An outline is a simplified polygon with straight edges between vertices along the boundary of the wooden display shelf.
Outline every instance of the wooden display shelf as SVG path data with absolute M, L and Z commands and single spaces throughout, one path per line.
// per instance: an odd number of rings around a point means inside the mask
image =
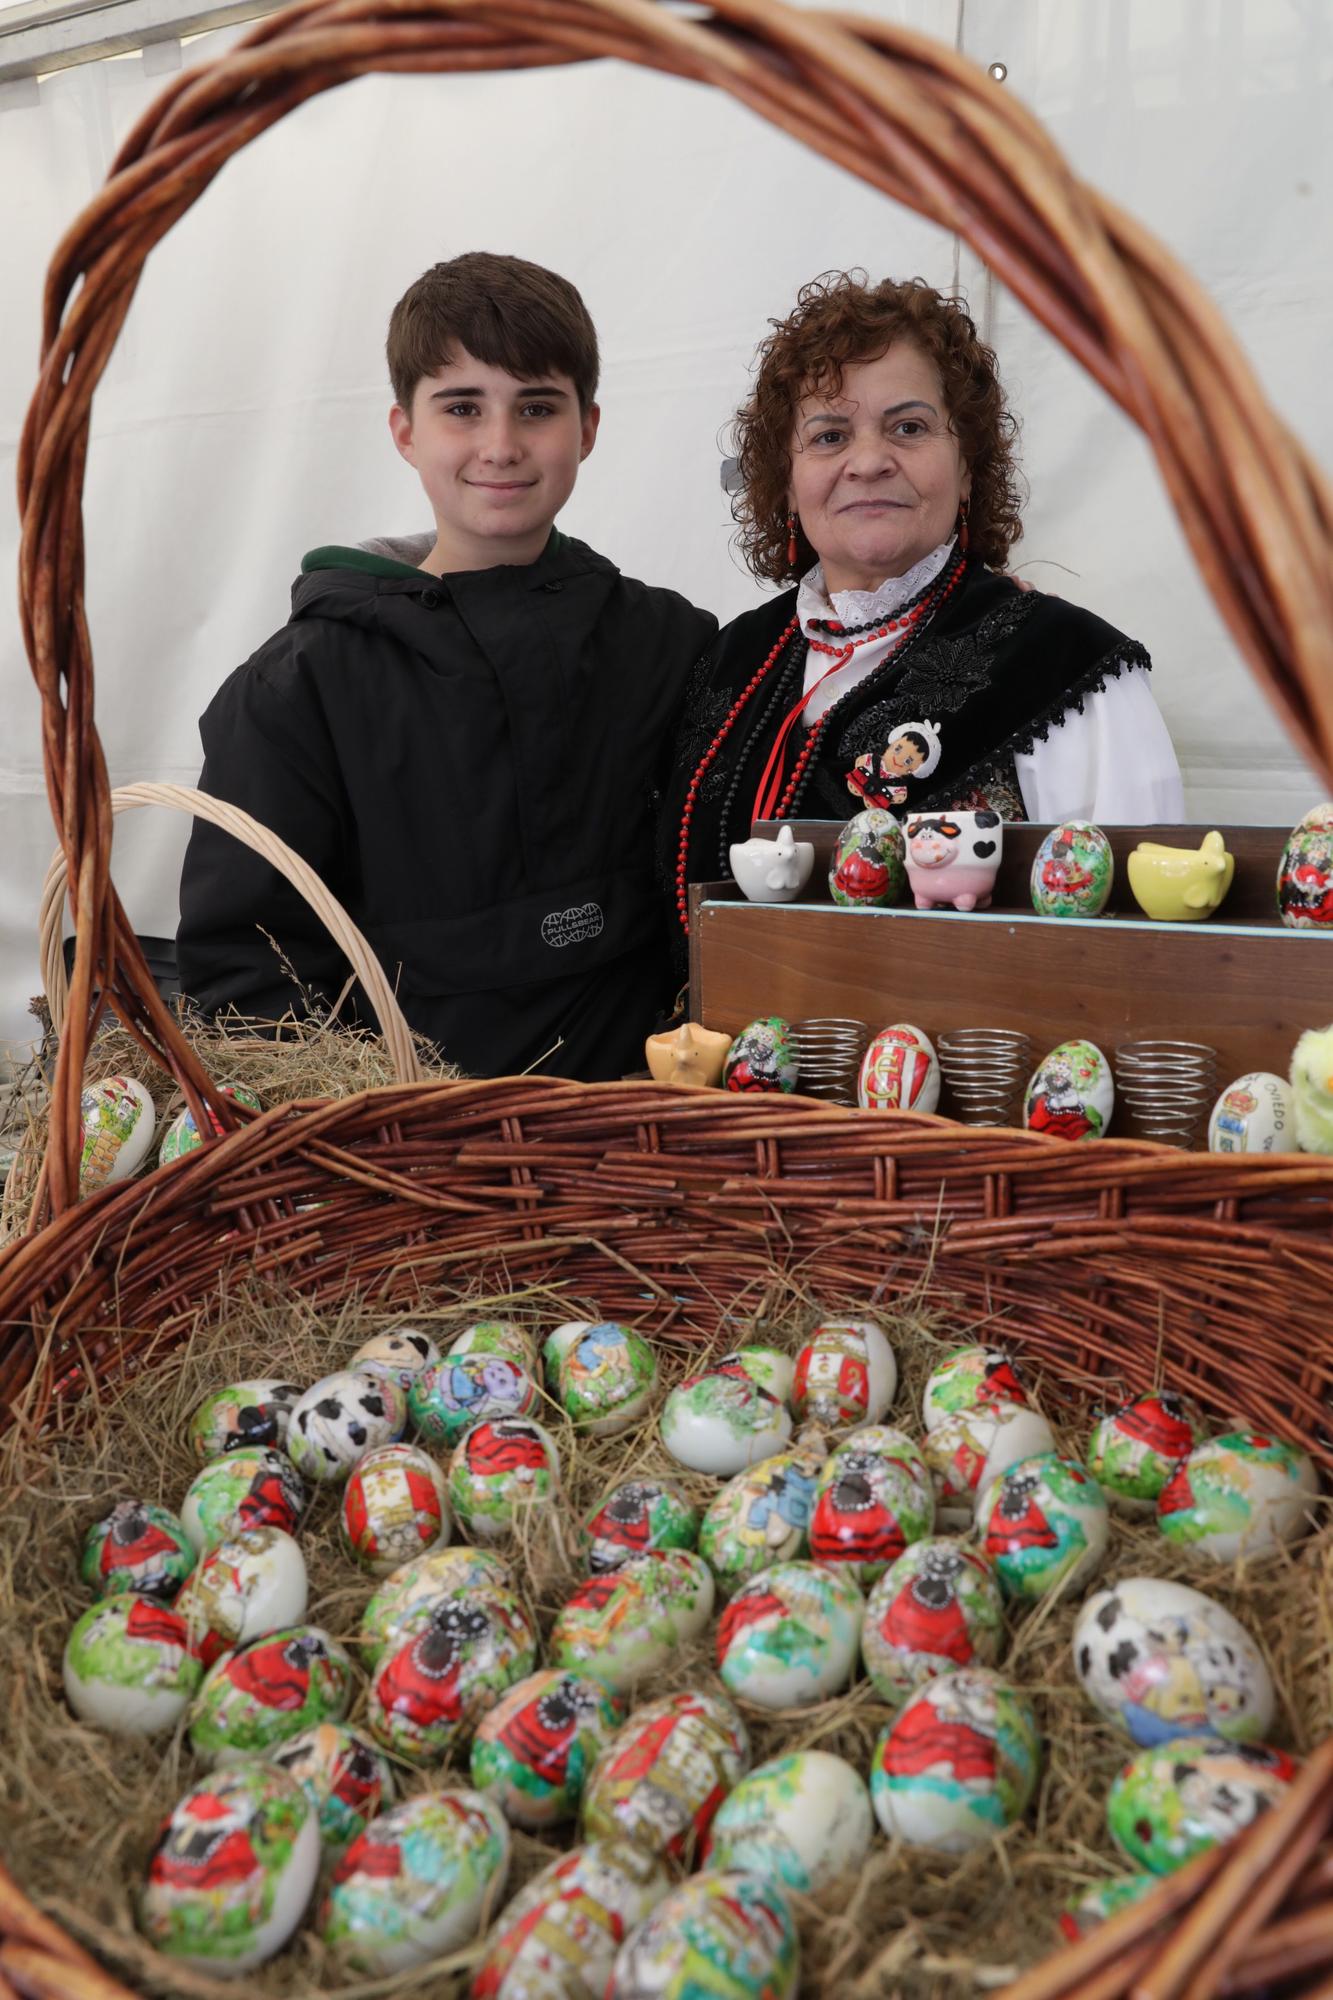
M 749 903 L 732 882 L 692 888 L 691 1018 L 732 1034 L 757 1016 L 774 1013 L 791 1021 L 837 1015 L 879 1026 L 908 1019 L 932 1037 L 965 1026 L 1019 1029 L 1032 1038 L 1034 1062 L 1059 1041 L 1086 1036 L 1111 1058 L 1126 1041 L 1166 1037 L 1205 1043 L 1217 1052 L 1219 1087 L 1248 1069 L 1287 1074 L 1293 1044 L 1303 1029 L 1333 1021 L 1333 936 L 1286 928 L 1278 919 L 1273 886 L 1287 828 L 1222 827 L 1237 866 L 1232 890 L 1214 918 L 1195 924 L 1163 924 L 1144 918 L 1128 890 L 1125 857 L 1142 838 L 1197 846 L 1209 827 L 1107 827 L 1116 858 L 1115 884 L 1106 914 L 1094 920 L 1036 916 L 1028 893 L 1031 862 L 1049 826 L 1006 825 L 1004 855 L 991 910 L 843 909 L 828 896 L 827 871 L 839 828 L 834 822 L 794 822 L 793 831 L 816 846 L 815 870 L 803 901 L 783 905 Z

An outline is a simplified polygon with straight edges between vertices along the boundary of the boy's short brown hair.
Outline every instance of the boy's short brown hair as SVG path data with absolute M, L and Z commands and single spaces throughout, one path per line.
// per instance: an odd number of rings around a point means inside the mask
M 572 379 L 584 414 L 595 400 L 599 373 L 597 334 L 580 294 L 571 282 L 539 265 L 511 256 L 472 251 L 431 267 L 405 293 L 391 314 L 386 348 L 388 367 L 396 403 L 409 414 L 417 383 L 448 364 L 456 347 L 464 348 L 478 360 L 521 378 L 536 379 L 556 371 Z

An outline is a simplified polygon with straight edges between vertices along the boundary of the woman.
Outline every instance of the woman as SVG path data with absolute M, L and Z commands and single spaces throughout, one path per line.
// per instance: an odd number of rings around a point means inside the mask
M 866 803 L 907 811 L 993 809 L 1006 819 L 1154 822 L 1184 817 L 1179 767 L 1149 686 L 1145 649 L 1087 610 L 1017 585 L 1001 573 L 1021 529 L 1013 446 L 1015 431 L 989 350 L 962 306 L 918 280 L 871 285 L 855 274 L 834 274 L 805 286 L 792 313 L 762 344 L 753 394 L 736 419 L 741 490 L 733 503 L 743 552 L 755 576 L 791 587 L 726 627 L 688 685 L 665 828 L 678 915 L 687 926 L 687 883 L 729 876 L 728 844 L 747 838 L 754 819 L 846 818 Z

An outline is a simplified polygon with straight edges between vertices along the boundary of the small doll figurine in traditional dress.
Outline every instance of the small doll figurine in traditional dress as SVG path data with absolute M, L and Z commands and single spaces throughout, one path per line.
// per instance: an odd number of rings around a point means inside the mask
M 940 761 L 941 745 L 938 723 L 926 721 L 908 723 L 897 729 L 879 756 L 877 773 L 872 753 L 861 753 L 847 777 L 848 788 L 868 805 L 893 810 L 906 806 L 909 795 L 908 779 L 924 780 L 932 775 Z

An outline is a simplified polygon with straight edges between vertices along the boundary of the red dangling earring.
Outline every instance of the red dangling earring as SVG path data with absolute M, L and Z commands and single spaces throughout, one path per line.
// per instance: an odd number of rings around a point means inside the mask
M 966 553 L 969 547 L 969 528 L 968 524 L 969 504 L 967 499 L 962 498 L 959 504 L 959 514 L 957 530 L 957 539 L 960 552 Z
M 797 518 L 794 512 L 789 512 L 787 520 L 788 531 L 787 554 L 787 564 L 789 569 L 794 570 L 796 566 L 798 557 L 797 528 Z

